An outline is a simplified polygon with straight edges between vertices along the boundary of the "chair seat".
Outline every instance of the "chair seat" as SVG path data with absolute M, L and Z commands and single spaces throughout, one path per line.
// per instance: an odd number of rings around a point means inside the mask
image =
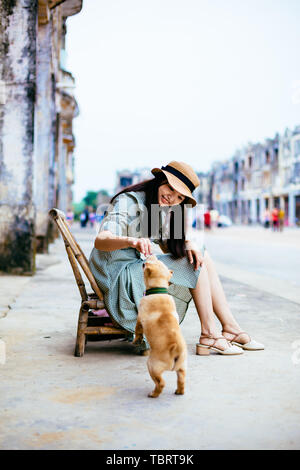
M 120 327 L 116 326 L 112 323 L 111 317 L 104 317 L 93 314 L 93 311 L 89 311 L 87 326 L 85 329 L 87 336 L 88 341 L 102 341 L 106 340 L 122 338 L 126 338 L 130 333 Z

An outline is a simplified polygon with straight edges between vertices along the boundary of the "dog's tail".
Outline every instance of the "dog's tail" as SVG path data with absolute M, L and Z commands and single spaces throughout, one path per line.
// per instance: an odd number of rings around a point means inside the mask
M 175 355 L 178 349 L 178 347 L 177 343 L 174 343 L 170 346 L 169 351 L 171 356 L 174 356 L 174 353 Z M 175 370 L 176 363 L 179 358 L 179 354 L 174 357 L 174 364 L 172 368 L 172 370 Z

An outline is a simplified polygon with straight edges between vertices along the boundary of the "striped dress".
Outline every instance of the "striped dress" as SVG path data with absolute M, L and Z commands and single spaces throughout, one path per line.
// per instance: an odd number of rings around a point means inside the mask
M 132 333 L 131 339 L 135 330 L 139 303 L 144 294 L 145 288 L 142 265 L 145 258 L 140 252 L 133 248 L 120 249 L 113 251 L 103 251 L 93 248 L 89 260 L 90 268 L 104 296 L 104 301 L 107 311 L 120 326 Z M 116 197 L 102 221 L 100 227 L 100 231 L 107 230 L 118 236 L 145 237 L 138 222 L 145 212 L 145 191 L 124 193 Z M 173 296 L 181 324 L 184 318 L 192 297 L 189 288 L 195 288 L 201 268 L 196 271 L 186 257 L 176 259 L 171 253 L 164 253 L 159 249 L 159 237 L 151 240 L 154 244 L 153 251 L 159 260 L 163 262 L 173 273 L 168 291 Z M 167 224 L 163 219 L 159 230 L 161 239 L 166 238 Z M 142 349 L 148 346 L 145 339 Z

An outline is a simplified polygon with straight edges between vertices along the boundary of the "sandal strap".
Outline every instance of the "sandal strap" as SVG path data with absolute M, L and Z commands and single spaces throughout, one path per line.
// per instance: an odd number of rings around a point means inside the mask
M 200 342 L 201 340 L 201 338 L 205 338 L 212 339 L 214 340 L 213 344 L 209 345 L 203 345 L 205 346 L 214 347 L 215 343 L 220 339 L 224 340 L 228 343 L 230 342 L 223 336 L 218 337 L 214 337 L 211 335 L 209 335 L 201 334 L 200 338 Z M 219 349 L 221 348 L 216 348 Z M 201 344 L 201 342 L 199 343 Z
M 237 340 L 237 339 L 240 335 L 245 334 L 248 336 L 250 341 L 251 341 L 251 338 L 247 332 L 241 332 L 237 334 L 233 332 L 225 330 L 222 330 L 222 333 L 226 333 L 234 335 L 233 339 L 229 340 L 228 341 L 232 342 Z

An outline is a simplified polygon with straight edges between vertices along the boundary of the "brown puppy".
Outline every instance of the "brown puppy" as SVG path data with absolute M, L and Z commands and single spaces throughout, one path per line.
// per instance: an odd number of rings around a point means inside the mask
M 154 398 L 159 396 L 165 386 L 165 382 L 162 377 L 162 373 L 167 370 L 176 371 L 177 375 L 177 387 L 176 394 L 184 394 L 187 352 L 185 341 L 180 331 L 178 315 L 176 311 L 176 306 L 172 296 L 166 293 L 153 293 L 153 288 L 163 288 L 163 292 L 168 287 L 172 272 L 166 266 L 153 255 L 148 257 L 144 264 L 144 279 L 146 287 L 146 294 L 140 301 L 136 326 L 134 343 L 139 343 L 143 338 L 144 333 L 150 346 L 150 352 L 147 364 L 150 375 L 155 384 L 155 389 L 148 396 Z

